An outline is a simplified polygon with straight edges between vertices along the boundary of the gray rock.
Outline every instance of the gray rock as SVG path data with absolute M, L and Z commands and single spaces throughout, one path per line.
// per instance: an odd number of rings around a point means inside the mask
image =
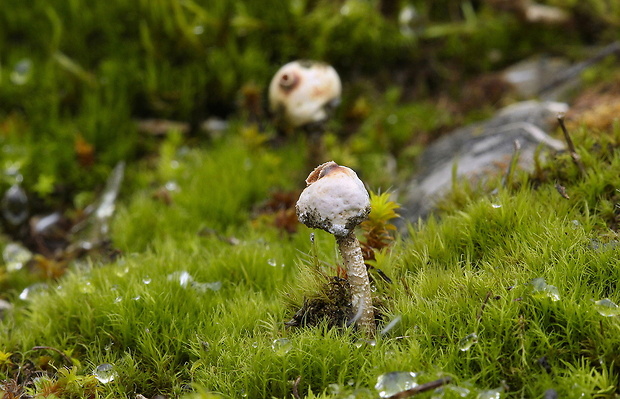
M 502 73 L 502 77 L 513 87 L 520 98 L 527 99 L 534 98 L 542 94 L 541 93 L 554 78 L 570 67 L 570 63 L 565 59 L 557 57 L 549 57 L 537 56 L 525 60 L 515 64 L 506 69 Z M 558 84 L 555 90 L 551 90 L 545 94 L 544 99 L 553 101 L 566 100 L 568 92 L 580 83 L 580 77 L 578 74 L 574 79 L 570 79 L 562 84 Z
M 532 171 L 534 151 L 541 144 L 555 151 L 563 150 L 565 146 L 563 142 L 551 137 L 546 133 L 557 123 L 557 115 L 567 111 L 568 107 L 565 103 L 528 101 L 515 104 L 500 110 L 492 119 L 455 130 L 432 143 L 420 156 L 419 171 L 405 187 L 402 214 L 405 220 L 414 222 L 419 218 L 424 218 L 434 209 L 438 201 L 446 195 L 452 186 L 453 171 L 456 164 L 456 179 L 480 179 L 491 174 L 504 173 L 514 153 L 514 144 L 517 140 L 521 146 L 518 167 Z

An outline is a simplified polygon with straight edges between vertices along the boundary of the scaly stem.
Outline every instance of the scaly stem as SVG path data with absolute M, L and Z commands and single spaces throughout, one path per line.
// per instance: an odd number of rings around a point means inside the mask
M 358 328 L 368 337 L 375 336 L 376 328 L 374 317 L 374 311 L 372 303 L 370 284 L 359 241 L 352 231 L 349 235 L 336 238 L 347 272 L 349 284 L 351 288 L 352 306 Z

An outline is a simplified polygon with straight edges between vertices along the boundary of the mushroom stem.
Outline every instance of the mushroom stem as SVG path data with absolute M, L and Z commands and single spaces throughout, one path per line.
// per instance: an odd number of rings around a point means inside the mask
M 354 319 L 359 329 L 367 336 L 374 336 L 376 331 L 369 278 L 359 242 L 354 233 L 350 232 L 347 236 L 336 236 L 336 240 L 347 271 L 348 281 L 351 288 L 352 308 L 354 312 Z

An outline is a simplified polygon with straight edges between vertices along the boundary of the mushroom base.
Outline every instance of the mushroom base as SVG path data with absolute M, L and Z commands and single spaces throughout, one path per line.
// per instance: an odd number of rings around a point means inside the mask
M 324 322 L 329 328 L 337 328 L 344 327 L 349 323 L 353 316 L 351 305 L 351 293 L 349 283 L 343 279 L 333 275 L 325 284 L 316 296 L 305 299 L 303 304 L 300 308 L 286 325 L 293 327 L 314 327 Z

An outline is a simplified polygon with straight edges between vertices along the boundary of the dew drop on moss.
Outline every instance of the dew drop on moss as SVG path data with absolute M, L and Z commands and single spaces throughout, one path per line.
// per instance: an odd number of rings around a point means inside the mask
M 620 315 L 620 307 L 615 303 L 609 299 L 605 298 L 594 302 L 595 308 L 600 315 L 607 317 L 611 317 Z
M 355 342 L 355 344 L 356 348 L 360 348 L 364 346 L 369 346 L 373 347 L 376 346 L 376 341 L 372 339 L 370 340 L 364 339 L 360 339 Z
M 91 294 L 95 292 L 95 288 L 90 281 L 87 281 L 80 287 L 80 291 L 85 294 Z
M 19 270 L 31 259 L 32 253 L 27 249 L 21 245 L 16 243 L 10 243 L 5 246 L 3 253 L 3 259 L 5 263 L 7 272 L 11 272 Z
M 478 337 L 476 333 L 471 333 L 459 341 L 459 349 L 462 351 L 468 351 L 474 344 L 478 342 Z
M 43 291 L 47 289 L 48 289 L 48 285 L 44 283 L 36 283 L 26 288 L 20 293 L 19 298 L 22 300 L 28 300 L 32 299 L 32 295 L 35 293 Z
M 479 392 L 477 399 L 500 399 L 501 397 L 501 393 L 504 389 L 490 389 L 492 390 L 487 390 Z
M 103 363 L 95 368 L 93 374 L 98 381 L 104 384 L 110 383 L 116 378 L 117 374 L 115 370 L 113 365 L 109 363 Z
M 536 298 L 549 298 L 553 301 L 560 301 L 560 295 L 558 290 L 555 286 L 547 284 L 544 278 L 535 278 L 529 283 L 531 288 L 531 295 Z
M 10 75 L 10 80 L 13 84 L 18 85 L 23 85 L 27 83 L 31 79 L 32 73 L 32 60 L 25 58 L 19 61 L 14 67 Z
M 472 392 L 467 388 L 454 385 L 446 385 L 436 389 L 430 399 L 436 399 L 449 398 L 460 397 L 464 398 L 469 396 Z
M 388 372 L 390 373 L 383 374 L 378 377 L 375 388 L 381 398 L 387 398 L 401 392 L 418 386 L 417 379 L 417 374 L 412 372 Z
M 15 184 L 6 191 L 2 199 L 1 207 L 2 215 L 6 222 L 13 226 L 17 226 L 25 222 L 28 217 L 28 199 L 26 193 L 19 185 Z
M 186 271 L 179 271 L 169 274 L 167 277 L 168 281 L 178 281 L 178 282 L 181 286 L 181 287 L 185 288 L 194 281 L 193 277 Z
M 272 344 L 272 348 L 277 355 L 282 356 L 289 352 L 292 348 L 293 346 L 291 341 L 287 338 L 278 338 L 280 339 L 275 339 Z

